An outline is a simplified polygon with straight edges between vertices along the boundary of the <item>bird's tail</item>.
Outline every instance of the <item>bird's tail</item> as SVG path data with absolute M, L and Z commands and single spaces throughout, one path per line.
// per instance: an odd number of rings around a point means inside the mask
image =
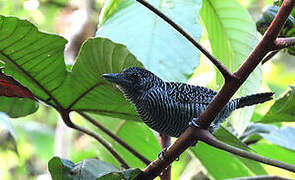
M 260 93 L 247 96 L 246 96 L 239 98 L 239 102 L 236 108 L 239 109 L 237 108 L 242 108 L 246 106 L 249 106 L 257 104 L 266 102 L 267 101 L 272 100 L 273 98 L 274 93 L 272 92 L 267 92 L 265 93 Z

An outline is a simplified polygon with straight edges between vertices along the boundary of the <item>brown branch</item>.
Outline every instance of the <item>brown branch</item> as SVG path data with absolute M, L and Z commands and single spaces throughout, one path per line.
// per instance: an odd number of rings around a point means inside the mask
M 158 10 L 146 1 L 144 0 L 135 0 L 137 1 L 160 17 L 170 25 L 177 31 L 181 34 L 189 41 L 206 56 L 218 69 L 226 80 L 227 80 L 232 77 L 232 73 L 215 57 L 209 53 L 206 49 L 189 34 L 180 26 L 160 11 Z
M 203 131 L 200 140 L 206 143 L 219 149 L 221 149 L 231 153 L 239 156 L 242 157 L 260 162 L 266 164 L 281 168 L 294 172 L 295 172 L 295 165 L 288 164 L 280 161 L 271 159 L 258 155 L 245 151 L 235 147 L 229 145 L 222 142 L 218 140 L 207 130 L 201 130 Z
M 234 178 L 230 180 L 290 180 L 290 179 L 278 176 L 257 176 L 253 177 L 246 177 Z
M 163 149 L 167 149 L 171 144 L 171 139 L 170 137 L 163 134 L 159 134 L 160 138 L 160 144 L 162 148 Z M 163 180 L 170 180 L 171 178 L 171 166 L 168 166 L 162 173 L 162 175 L 160 175 L 160 179 Z
M 63 110 L 59 110 L 59 112 L 63 120 L 67 126 L 71 128 L 86 134 L 94 138 L 106 148 L 112 155 L 121 165 L 123 168 L 128 169 L 129 167 L 129 166 L 121 156 L 113 149 L 111 145 L 110 145 L 104 140 L 96 134 L 92 132 L 85 128 L 81 127 L 77 125 L 72 122 L 69 116 L 69 112 L 66 111 L 62 109 Z
M 262 65 L 263 64 L 270 60 L 273 56 L 277 54 L 280 50 L 275 50 L 277 51 L 273 51 L 268 54 L 262 61 Z
M 79 114 L 95 126 L 99 129 L 105 133 L 113 139 L 118 143 L 125 148 L 136 157 L 140 160 L 147 165 L 151 163 L 151 162 L 138 152 L 130 146 L 124 141 L 120 138 L 114 134 L 102 125 L 99 123 L 94 119 L 89 116 L 83 112 L 79 111 L 76 112 Z
M 277 38 L 274 43 L 275 47 L 274 46 L 274 50 L 279 50 L 281 49 L 290 47 L 295 45 L 295 38 L 293 37 L 290 37 L 286 38 Z
M 237 78 L 230 78 L 225 83 L 219 92 L 214 98 L 212 102 L 208 105 L 207 109 L 201 114 L 197 122 L 202 128 L 208 128 L 211 123 L 222 109 L 229 101 L 234 94 L 244 82 L 250 74 L 257 66 L 268 52 L 272 51 L 272 47 L 274 46 L 274 42 L 285 23 L 293 8 L 295 4 L 295 0 L 285 0 L 282 5 L 280 9 L 263 38 L 239 69 L 232 75 Z M 164 169 L 168 166 L 182 153 L 200 137 L 199 135 L 203 135 L 201 129 L 194 127 L 189 127 L 177 140 L 172 146 L 170 146 L 165 155 L 165 160 L 157 159 L 153 162 L 144 170 L 145 174 L 141 175 L 146 179 L 152 179 L 159 175 L 162 171 Z M 281 168 L 289 169 L 285 167 Z

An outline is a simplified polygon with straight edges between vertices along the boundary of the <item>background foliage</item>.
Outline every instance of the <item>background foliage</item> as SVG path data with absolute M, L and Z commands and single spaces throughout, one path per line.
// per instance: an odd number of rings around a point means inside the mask
M 160 146 L 154 133 L 140 121 L 133 108 L 113 86 L 104 83 L 100 75 L 107 72 L 116 72 L 131 65 L 144 66 L 166 80 L 181 81 L 206 86 L 216 90 L 221 86 L 222 80 L 211 65 L 192 45 L 160 19 L 134 1 L 111 0 L 106 3 L 97 0 L 93 5 L 100 20 L 96 36 L 101 38 L 91 39 L 84 44 L 74 65 L 62 56 L 67 41 L 61 36 L 39 32 L 40 30 L 63 35 L 71 41 L 66 32 L 80 28 L 73 25 L 79 16 L 75 15 L 83 10 L 83 3 L 78 1 L 56 0 L 40 0 L 16 1 L 0 0 L 1 15 L 18 17 L 14 18 L 1 16 L 1 23 L 4 28 L 0 29 L 0 60 L 6 63 L 5 73 L 9 74 L 28 87 L 43 103 L 36 103 L 26 99 L 0 97 L 0 108 L 2 112 L 0 118 L 0 157 L 3 161 L 0 165 L 0 179 L 23 179 L 50 178 L 47 166 L 49 160 L 55 155 L 71 160 L 77 164 L 57 158 L 52 158 L 49 169 L 59 163 L 67 162 L 65 167 L 74 168 L 87 158 L 98 158 L 113 165 L 111 169 L 119 169 L 119 164 L 101 145 L 86 135 L 68 130 L 60 131 L 62 123 L 58 114 L 50 105 L 63 107 L 74 111 L 79 110 L 87 112 L 94 118 L 151 160 L 155 159 L 160 150 Z M 273 59 L 257 69 L 237 94 L 237 96 L 263 91 L 273 91 L 278 100 L 237 112 L 224 125 L 227 129 L 220 129 L 215 133 L 216 137 L 232 145 L 249 150 L 245 145 L 262 155 L 294 164 L 295 149 L 294 144 L 295 132 L 293 106 L 294 108 L 294 57 L 283 51 L 277 54 Z M 230 0 L 208 1 L 196 1 L 151 1 L 154 5 L 182 26 L 197 39 L 201 38 L 201 42 L 232 71 L 238 67 L 256 45 L 259 37 L 255 29 L 255 20 L 259 18 L 265 5 L 272 5 L 271 1 L 264 1 L 257 6 L 257 1 L 238 1 Z M 172 179 L 187 179 L 201 174 L 216 179 L 272 174 L 295 178 L 294 174 L 252 161 L 243 159 L 201 143 L 180 156 L 180 161 L 172 163 Z M 76 113 L 71 113 L 74 121 L 95 131 L 110 143 L 113 147 L 133 168 L 145 168 L 144 164 L 118 144 L 88 123 Z M 50 92 L 50 96 L 41 88 L 32 83 L 28 73 Z M 16 55 L 12 50 L 23 49 Z M 2 55 L 10 53 L 14 54 L 8 58 Z M 30 40 L 38 42 L 28 46 Z M 15 61 L 19 66 L 12 65 Z M 64 136 L 70 137 L 64 141 Z M 44 62 L 44 58 L 51 59 Z M 27 19 L 31 22 L 18 19 Z M 105 37 L 112 40 L 101 39 Z M 57 104 L 52 98 L 57 99 Z M 50 61 L 54 63 L 45 64 Z

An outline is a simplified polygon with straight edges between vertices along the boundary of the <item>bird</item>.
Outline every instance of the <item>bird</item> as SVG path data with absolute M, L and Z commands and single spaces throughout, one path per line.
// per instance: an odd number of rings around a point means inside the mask
M 111 83 L 114 83 L 122 92 L 126 99 L 127 99 L 135 106 L 136 110 L 143 122 L 158 133 L 173 137 L 179 137 L 192 123 L 189 122 L 194 122 L 207 107 L 217 93 L 218 92 L 205 87 L 178 82 L 166 82 L 148 70 L 140 67 L 131 67 L 124 69 L 119 73 L 111 73 L 103 74 L 102 77 Z M 271 100 L 274 93 L 272 92 L 265 92 L 237 98 L 229 101 L 216 117 L 208 129 L 210 132 L 214 132 L 226 118 L 230 116 L 231 112 L 237 109 L 265 102 Z

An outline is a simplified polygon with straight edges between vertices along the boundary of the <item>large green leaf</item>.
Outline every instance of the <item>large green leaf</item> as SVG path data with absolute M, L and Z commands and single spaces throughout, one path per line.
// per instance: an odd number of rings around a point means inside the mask
M 12 118 L 16 118 L 28 115 L 29 114 L 36 112 L 39 106 L 39 104 L 30 99 L 24 98 L 18 98 L 4 97 L 0 97 L 0 110 L 1 112 L 5 112 L 7 114 Z
M 86 159 L 81 161 L 77 163 L 76 164 L 68 160 L 59 158 L 60 157 L 53 157 L 48 163 L 49 170 L 53 179 L 56 180 L 62 179 L 67 180 L 88 180 L 92 179 L 103 180 L 114 180 L 131 179 L 129 180 L 136 179 L 134 178 L 142 172 L 138 169 L 130 169 L 122 171 L 121 171 L 110 164 L 107 163 L 96 159 Z
M 196 147 L 190 148 L 195 156 L 199 159 L 210 175 L 216 179 L 225 179 L 230 178 L 248 176 L 252 176 L 256 174 L 250 170 L 247 166 L 236 157 L 231 154 L 215 148 L 204 143 L 203 142 L 199 142 Z
M 61 108 L 69 110 L 76 110 L 92 112 L 127 119 L 140 120 L 134 108 L 113 85 L 107 83 L 101 76 L 103 73 L 118 72 L 127 67 L 132 66 L 137 66 L 142 67 L 142 65 L 123 45 L 114 43 L 108 39 L 100 38 L 90 39 L 84 43 L 75 64 L 74 65 L 71 72 L 67 72 L 64 61 L 63 52 L 66 40 L 59 36 L 39 32 L 36 27 L 26 20 L 20 20 L 14 17 L 8 17 L 0 16 L 0 59 L 6 66 L 5 72 L 11 75 L 31 90 L 37 98 L 57 108 Z
M 229 154 L 229 153 L 217 149 L 202 143 L 199 145 L 198 143 L 197 147 L 191 148 L 197 158 L 201 161 L 203 165 L 208 171 L 211 175 L 217 179 L 229 178 L 238 177 L 242 176 L 242 174 L 246 175 L 247 174 L 258 175 L 267 174 L 263 167 L 262 167 L 260 163 L 246 159 L 237 157 Z M 224 128 L 220 127 L 217 131 L 214 132 L 214 136 L 221 141 L 241 149 L 249 151 L 250 150 L 247 145 L 242 142 L 236 137 Z M 222 169 L 228 169 L 232 168 L 232 166 L 236 168 L 237 171 L 233 172 L 229 171 L 228 173 L 221 173 Z M 228 162 L 225 165 L 224 162 Z M 216 172 L 215 169 L 219 169 Z
M 149 10 L 134 0 L 127 0 L 109 1 L 104 8 L 104 12 L 100 18 L 103 23 L 97 33 L 97 36 L 109 38 L 113 40 L 127 45 L 131 52 L 143 62 L 144 66 L 165 80 L 174 81 L 181 81 L 185 82 L 191 75 L 199 62 L 199 51 L 181 35 L 160 18 L 154 14 Z M 201 35 L 201 28 L 198 22 L 198 12 L 202 3 L 200 0 L 172 0 L 166 1 L 156 0 L 148 1 L 179 25 L 180 25 L 196 39 L 199 40 Z
M 260 155 L 270 158 L 282 161 L 287 163 L 294 164 L 295 164 L 295 151 L 278 146 L 264 141 L 261 141 L 253 145 L 251 145 L 251 149 L 252 148 Z
M 138 152 L 151 161 L 157 158 L 157 154 L 160 152 L 161 148 L 152 130 L 143 123 L 136 122 L 132 121 L 120 120 L 120 119 L 91 114 L 94 119 L 110 130 L 119 137 L 126 142 L 133 148 Z M 123 158 L 131 167 L 136 167 L 143 168 L 147 166 L 135 157 L 128 151 L 112 139 L 102 132 L 96 128 L 94 128 L 88 124 L 84 124 L 89 128 L 92 128 L 98 134 L 110 143 L 113 147 Z M 116 160 L 112 157 L 110 153 L 105 150 L 104 148 L 99 146 L 99 155 L 101 159 L 105 161 L 113 164 L 119 167 L 119 165 Z
M 115 118 L 100 116 L 102 115 L 88 114 L 93 118 L 111 131 L 127 143 L 138 152 L 140 153 L 149 160 L 152 161 L 157 158 L 158 153 L 162 150 L 157 139 L 154 132 L 148 127 L 143 123 L 122 120 Z M 99 130 L 91 125 L 87 123 L 84 124 L 89 128 L 92 128 L 98 134 L 110 143 L 113 147 L 123 158 L 131 167 L 145 168 L 147 166 L 128 151 L 104 133 Z M 172 177 L 178 178 L 189 161 L 187 152 L 186 152 L 180 156 L 179 161 L 173 162 L 172 169 Z M 113 164 L 118 167 L 121 165 L 114 159 L 112 155 L 108 152 L 100 145 L 98 145 L 98 155 L 102 160 Z
M 244 150 L 249 150 L 248 146 L 241 141 L 235 136 L 225 128 L 221 126 L 221 127 L 217 129 L 214 133 L 214 135 L 218 140 L 223 141 L 223 142 L 236 147 Z
M 213 54 L 232 71 L 236 70 L 240 66 L 250 53 L 258 42 L 255 23 L 245 8 L 240 5 L 234 0 L 205 0 L 203 6 L 200 11 L 200 15 L 205 25 L 208 35 Z M 245 130 L 251 118 L 254 108 L 255 107 L 248 107 L 234 112 L 231 117 L 232 123 L 237 132 L 240 134 Z M 252 93 L 257 93 L 261 83 L 261 74 L 260 69 L 256 69 L 249 77 L 242 87 L 237 91 L 236 96 L 246 95 Z M 217 75 L 217 84 L 219 88 L 222 84 L 222 77 L 219 72 Z
M 248 127 L 243 135 L 246 141 L 250 141 L 254 139 L 258 140 L 262 138 L 263 138 L 267 140 L 272 143 L 291 150 L 295 151 L 295 143 L 294 145 L 295 139 L 295 128 L 287 126 L 284 126 L 280 128 L 274 125 L 255 123 L 256 124 L 252 124 Z
M 294 112 L 295 106 L 295 87 L 291 87 L 291 89 L 286 92 L 281 98 L 277 99 L 270 109 L 261 120 L 257 121 L 260 122 L 265 123 L 284 122 L 291 122 L 295 121 L 295 110 Z
M 220 179 L 237 177 L 253 175 L 260 175 L 267 174 L 263 167 L 262 167 L 260 163 L 253 161 L 237 157 L 221 150 L 215 148 L 201 142 L 197 144 L 197 147 L 190 148 L 195 156 L 200 160 L 205 168 L 206 168 L 210 175 L 217 179 Z M 249 148 L 236 137 L 224 128 L 222 127 L 215 132 L 214 131 L 214 136 L 221 141 L 244 150 L 249 150 Z
M 63 52 L 66 40 L 56 35 L 52 35 L 39 32 L 36 27 L 27 21 L 19 19 L 15 17 L 8 17 L 0 16 L 0 60 L 8 67 L 5 72 L 9 73 L 32 91 L 35 96 L 42 100 L 45 100 L 49 98 L 49 93 L 51 93 L 60 86 L 66 75 L 65 64 L 63 60 Z

